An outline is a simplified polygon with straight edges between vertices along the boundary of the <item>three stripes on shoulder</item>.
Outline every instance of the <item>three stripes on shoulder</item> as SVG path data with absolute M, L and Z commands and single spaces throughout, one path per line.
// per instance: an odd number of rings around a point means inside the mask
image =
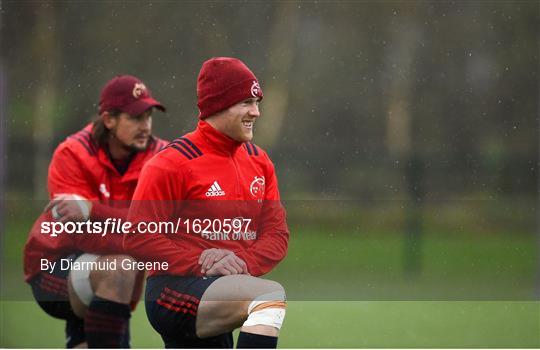
M 190 160 L 197 158 L 203 155 L 199 148 L 191 141 L 185 137 L 181 137 L 172 141 L 166 148 L 171 147 L 175 149 L 183 155 Z
M 191 160 L 199 157 L 203 155 L 203 153 L 192 141 L 185 137 L 181 137 L 172 141 L 166 148 L 172 147 L 179 152 L 188 159 Z M 246 141 L 243 145 L 247 151 L 250 156 L 258 156 L 259 152 L 258 147 L 251 143 Z

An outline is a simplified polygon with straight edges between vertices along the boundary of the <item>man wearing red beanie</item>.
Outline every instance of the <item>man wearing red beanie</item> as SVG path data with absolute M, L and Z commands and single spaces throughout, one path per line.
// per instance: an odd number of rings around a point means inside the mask
M 142 292 L 143 272 L 123 269 L 121 262 L 134 260 L 124 253 L 122 236 L 118 234 L 97 235 L 85 231 L 73 234 L 63 232 L 53 235 L 48 234 L 43 228 L 64 224 L 103 223 L 109 221 L 126 219 L 129 205 L 143 165 L 168 143 L 152 135 L 152 112 L 156 108 L 164 112 L 164 107 L 153 98 L 143 82 L 134 76 L 122 75 L 110 80 L 102 90 L 99 103 L 99 111 L 94 121 L 76 133 L 70 136 L 56 148 L 49 167 L 48 178 L 48 189 L 51 201 L 44 212 L 34 224 L 24 249 L 24 269 L 26 281 L 31 285 L 33 294 L 40 307 L 51 316 L 66 320 L 66 347 L 124 348 L 129 347 L 129 317 Z
M 151 324 L 161 335 L 166 347 L 211 348 L 233 346 L 232 331 L 241 326 L 237 348 L 275 348 L 285 314 L 286 300 L 284 289 L 279 283 L 258 277 L 270 272 L 286 255 L 289 235 L 284 208 L 281 204 L 274 166 L 265 152 L 252 143 L 254 122 L 260 117 L 259 106 L 263 93 L 256 76 L 244 63 L 234 58 L 220 57 L 207 60 L 201 68 L 197 84 L 199 122 L 196 130 L 175 140 L 145 165 L 131 205 L 129 217 L 132 222 L 177 222 L 175 233 L 149 235 L 141 232 L 124 235 L 124 248 L 139 261 L 167 261 L 168 270 L 151 270 L 147 279 L 146 300 L 146 311 Z

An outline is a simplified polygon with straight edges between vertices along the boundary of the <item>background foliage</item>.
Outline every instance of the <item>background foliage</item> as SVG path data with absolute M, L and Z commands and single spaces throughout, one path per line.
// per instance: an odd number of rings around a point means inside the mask
M 31 299 L 28 287 L 22 282 L 21 253 L 28 230 L 47 197 L 45 173 L 54 148 L 69 134 L 78 130 L 96 114 L 100 88 L 115 74 L 131 74 L 141 77 L 169 112 L 154 114 L 154 131 L 169 140 L 193 129 L 196 124 L 196 77 L 203 61 L 214 56 L 240 57 L 258 76 L 265 93 L 262 115 L 256 126 L 255 142 L 269 152 L 276 166 L 292 232 L 289 256 L 271 276 L 282 282 L 290 294 L 291 306 L 281 345 L 293 347 L 540 347 L 538 303 L 538 187 L 539 5 L 537 1 L 338 2 L 254 1 L 4 1 L 0 1 L 0 131 L 2 190 L 2 263 L 0 345 L 9 347 L 62 346 L 62 324 L 47 317 Z M 160 347 L 160 340 L 147 324 L 141 307 L 134 318 L 134 345 Z M 33 334 L 27 331 L 28 319 L 36 320 Z

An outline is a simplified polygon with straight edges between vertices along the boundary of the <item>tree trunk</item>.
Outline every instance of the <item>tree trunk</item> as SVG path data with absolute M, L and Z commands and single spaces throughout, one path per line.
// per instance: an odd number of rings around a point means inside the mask
M 280 132 L 287 112 L 289 99 L 289 86 L 288 79 L 292 68 L 295 36 L 290 34 L 295 32 L 298 20 L 297 8 L 298 3 L 290 1 L 276 2 L 276 12 L 275 16 L 276 20 L 273 27 L 271 37 L 271 44 L 269 50 L 271 54 L 267 74 L 263 82 L 264 100 L 263 114 L 267 117 L 261 118 L 258 123 L 265 132 L 257 134 L 257 142 L 266 147 L 271 147 L 275 142 Z
M 58 73 L 58 68 L 60 65 L 59 48 L 57 35 L 56 10 L 56 4 L 46 2 L 38 4 L 39 8 L 36 12 L 36 34 L 34 43 L 35 57 L 41 58 L 37 64 L 38 74 L 38 81 L 36 82 L 35 113 L 33 122 L 34 156 L 34 180 L 33 182 L 35 199 L 44 199 L 48 198 L 46 182 L 49 162 L 52 150 L 51 144 L 53 136 L 54 114 L 55 113 Z
M 414 84 L 413 67 L 418 48 L 417 44 L 420 33 L 414 25 L 415 9 L 408 5 L 401 8 L 403 19 L 400 29 L 394 31 L 391 48 L 393 48 L 387 57 L 387 70 L 391 77 L 390 95 L 388 105 L 387 134 L 387 146 L 390 155 L 402 165 L 404 182 L 402 186 L 406 191 L 404 234 L 404 266 L 405 272 L 414 275 L 421 271 L 422 246 L 422 222 L 424 170 L 423 161 L 414 142 L 413 116 L 410 114 L 414 96 Z

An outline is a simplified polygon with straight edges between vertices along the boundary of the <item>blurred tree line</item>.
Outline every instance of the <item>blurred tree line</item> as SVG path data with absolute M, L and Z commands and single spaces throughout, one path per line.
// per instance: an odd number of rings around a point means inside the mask
M 45 198 L 46 170 L 53 150 L 67 135 L 81 128 L 96 112 L 100 88 L 116 74 L 133 74 L 143 79 L 154 95 L 169 108 L 166 116 L 156 112 L 154 119 L 155 133 L 171 140 L 196 126 L 196 77 L 203 61 L 214 56 L 233 56 L 243 59 L 260 78 L 265 95 L 254 141 L 268 150 L 276 164 L 284 198 L 423 199 L 529 197 L 535 199 L 538 193 L 538 105 L 539 5 L 538 1 L 448 2 L 336 2 L 78 1 L 1 1 L 1 55 L 6 75 L 7 193 L 33 193 L 35 198 Z

